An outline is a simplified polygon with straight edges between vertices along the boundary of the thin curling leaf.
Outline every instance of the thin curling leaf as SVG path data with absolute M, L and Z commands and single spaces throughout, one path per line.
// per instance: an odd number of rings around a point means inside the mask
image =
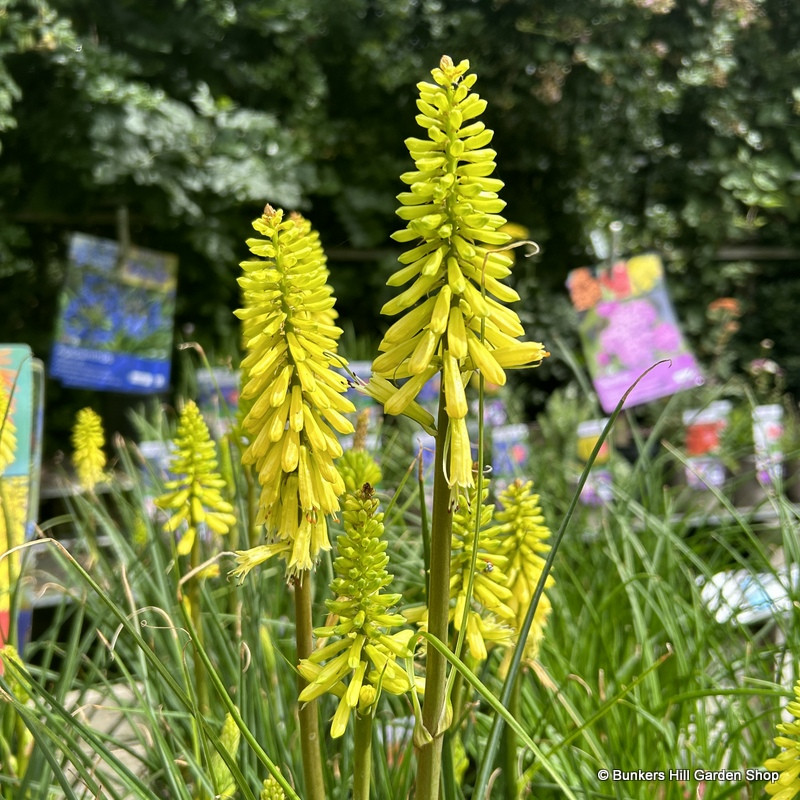
M 512 238 L 501 229 L 507 222 L 500 214 L 505 204 L 497 194 L 503 183 L 493 177 L 496 152 L 488 146 L 494 134 L 478 119 L 487 103 L 471 90 L 477 80 L 465 60 L 456 65 L 446 55 L 432 72 L 433 82 L 419 82 L 418 121 L 426 136 L 405 141 L 416 168 L 400 177 L 409 189 L 397 196 L 401 205 L 396 214 L 407 224 L 391 238 L 409 244 L 409 250 L 399 258 L 402 267 L 388 280 L 389 285 L 406 287 L 382 307 L 384 315 L 402 315 L 387 331 L 373 366 L 374 377 L 388 381 L 408 379 L 404 385 L 388 384 L 390 395 L 379 398 L 388 414 L 406 413 L 432 370 L 442 372 L 446 412 L 452 424 L 465 418 L 468 411 L 463 389 L 465 376 L 478 369 L 494 384 L 505 384 L 505 367 L 536 366 L 547 353 L 541 344 L 518 342 L 524 332 L 517 315 L 501 304 L 519 300 L 517 293 L 502 281 L 507 277 L 514 260 L 493 248 L 506 244 Z M 462 446 L 460 429 L 458 447 L 450 447 L 447 474 L 453 500 L 472 485 L 470 446 Z M 493 352 L 502 345 L 504 352 L 496 357 Z M 494 331 L 504 338 L 491 337 Z
M 336 314 L 325 259 L 318 235 L 306 220 L 296 213 L 285 219 L 282 211 L 266 206 L 263 216 L 252 224 L 260 237 L 247 240 L 252 253 L 264 259 L 241 262 L 245 274 L 239 278 L 244 306 L 235 313 L 241 320 L 246 354 L 242 362 L 242 397 L 248 409 L 240 425 L 249 442 L 242 461 L 254 466 L 261 487 L 256 522 L 265 526 L 267 542 L 249 557 L 239 552 L 236 574 L 242 577 L 268 553 L 286 558 L 288 575 L 311 569 L 322 551 L 330 549 L 326 517 L 339 511 L 339 499 L 346 486 L 333 461 L 343 453 L 335 433 L 352 433 L 352 425 L 345 415 L 355 410 L 344 396 L 348 382 L 334 369 L 347 363 L 336 354 L 341 329 L 334 324 Z
M 88 407 L 80 410 L 77 414 L 71 437 L 73 448 L 73 455 L 72 459 L 81 487 L 87 491 L 92 491 L 97 484 L 105 479 L 106 458 L 103 448 L 105 441 L 101 418 L 93 409 Z
M 383 517 L 370 484 L 365 482 L 358 491 L 347 495 L 343 515 L 343 530 L 336 542 L 338 555 L 334 562 L 334 578 L 331 584 L 331 593 L 336 599 L 325 602 L 336 624 L 316 630 L 316 634 L 326 638 L 326 643 L 298 665 L 298 671 L 308 681 L 300 696 L 301 702 L 308 702 L 330 692 L 340 699 L 331 726 L 331 737 L 337 738 L 343 735 L 354 710 L 361 714 L 371 713 L 381 691 L 399 695 L 411 690 L 413 685 L 406 671 L 396 661 L 411 656 L 409 644 L 413 631 L 406 630 L 390 633 L 390 628 L 404 623 L 404 617 L 390 611 L 401 595 L 386 593 L 393 577 L 386 570 L 389 560 L 383 535 Z M 363 462 L 362 469 L 373 471 L 377 468 Z
M 214 533 L 220 535 L 227 534 L 236 521 L 233 505 L 222 497 L 221 490 L 226 484 L 217 470 L 218 466 L 215 447 L 206 424 L 197 406 L 193 401 L 189 401 L 181 412 L 169 470 L 178 477 L 165 483 L 166 492 L 156 499 L 156 506 L 171 513 L 164 526 L 165 531 L 172 533 L 183 531 L 177 543 L 178 555 L 188 555 L 195 545 L 199 526 L 204 525 Z

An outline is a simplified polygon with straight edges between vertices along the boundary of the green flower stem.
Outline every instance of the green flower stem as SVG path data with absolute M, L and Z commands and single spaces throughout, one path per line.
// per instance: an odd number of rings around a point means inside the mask
M 325 800 L 325 790 L 322 765 L 317 704 L 315 700 L 299 705 L 299 719 L 301 738 L 301 744 L 306 800 Z M 294 580 L 296 635 L 297 656 L 298 661 L 309 658 L 313 650 L 312 629 L 312 598 L 310 574 L 306 571 L 302 573 L 300 578 Z M 298 675 L 298 694 L 307 686 L 305 679 Z
M 516 775 L 517 771 L 517 752 L 519 744 L 516 732 L 510 726 L 505 726 L 502 739 L 503 782 L 504 800 L 517 800 L 518 796 Z M 520 719 L 520 673 L 517 673 L 513 686 L 508 706 L 508 710 L 516 719 Z
M 453 723 L 445 734 L 442 757 L 442 767 L 443 779 L 442 784 L 443 800 L 456 800 L 457 796 L 455 788 L 456 784 L 455 766 L 453 750 L 453 739 L 458 736 L 458 730 L 461 726 L 464 701 L 464 683 L 461 674 L 456 670 L 451 670 L 451 683 L 450 695 L 453 712 Z M 453 681 L 453 673 L 456 673 Z M 455 651 L 452 645 L 451 650 Z
M 465 687 L 463 677 L 459 672 L 453 682 L 450 696 L 453 710 L 453 720 L 457 728 L 460 723 L 464 712 L 465 698 Z
M 639 382 L 654 369 L 665 361 L 661 360 L 645 370 L 629 387 L 619 401 L 596 443 L 584 467 L 545 562 L 518 636 L 519 640 L 513 654 L 508 673 L 498 700 L 501 706 L 507 707 L 521 662 L 523 651 L 523 643 L 528 635 L 549 574 L 563 538 L 578 504 L 579 498 L 595 460 L 612 429 L 628 397 Z M 475 781 L 474 797 L 482 797 L 488 785 L 496 752 L 505 721 L 501 715 L 495 715 L 478 770 Z
M 199 648 L 204 648 L 204 638 L 201 605 L 201 589 L 200 580 L 195 574 L 188 583 L 186 593 L 190 606 L 191 619 L 197 635 L 195 646 Z M 201 714 L 205 715 L 209 709 L 209 696 L 205 670 L 199 659 L 195 656 L 194 663 L 195 684 L 198 706 Z M 196 539 L 190 554 L 190 570 L 196 569 L 201 564 L 200 543 Z M 193 519 L 192 524 L 196 524 Z
M 90 514 L 84 518 L 86 523 L 85 531 L 86 535 L 84 541 L 86 542 L 90 556 L 89 564 L 93 566 L 99 563 L 100 555 L 97 543 L 97 521 L 94 514 Z M 93 486 L 87 493 L 89 502 L 92 509 L 98 509 L 100 502 L 94 490 Z
M 448 642 L 450 590 L 450 569 L 452 526 L 452 515 L 449 508 L 450 491 L 445 478 L 444 470 L 446 441 L 449 419 L 445 409 L 444 393 L 441 394 L 439 404 L 435 460 L 433 504 L 431 520 L 430 589 L 428 600 L 428 631 L 442 642 Z M 423 725 L 433 739 L 419 748 L 416 782 L 416 800 L 436 800 L 439 796 L 439 790 L 446 697 L 446 659 L 434 648 L 428 647 L 426 659 L 426 688 L 423 706 Z
M 18 714 L 8 702 L 0 716 L 2 723 L 0 727 L 0 762 L 6 765 L 10 765 L 14 754 L 12 753 L 11 744 L 14 739 L 14 733 L 17 726 Z M 15 788 L 10 783 L 8 791 L 4 790 L 1 796 L 4 798 L 11 798 L 10 792 Z M 17 767 L 16 776 L 22 776 L 25 774 Z
M 356 713 L 355 718 L 354 743 L 354 777 L 353 800 L 369 800 L 370 796 L 373 716 L 369 712 L 363 715 Z

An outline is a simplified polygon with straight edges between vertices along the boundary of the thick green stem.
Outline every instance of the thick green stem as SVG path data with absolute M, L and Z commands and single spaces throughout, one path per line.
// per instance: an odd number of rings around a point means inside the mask
M 306 800 L 325 800 L 325 790 L 323 774 L 317 705 L 316 701 L 311 701 L 299 706 L 299 719 L 303 768 Z M 300 578 L 294 580 L 296 634 L 297 656 L 298 661 L 311 657 L 313 644 L 312 635 L 312 603 L 311 580 L 308 572 L 304 572 Z M 298 694 L 307 686 L 305 679 L 298 675 Z
M 369 800 L 370 794 L 372 751 L 372 736 L 373 718 L 371 713 L 362 715 L 355 713 L 354 758 L 354 775 L 353 800 Z
M 449 489 L 444 475 L 445 451 L 449 420 L 444 407 L 444 393 L 440 397 L 435 463 L 433 505 L 431 519 L 430 590 L 428 601 L 428 631 L 443 642 L 448 642 L 450 587 L 450 572 L 452 517 L 449 506 Z M 442 744 L 445 725 L 446 691 L 446 660 L 434 647 L 428 647 L 426 659 L 426 688 L 423 707 L 423 725 L 432 737 L 431 741 L 419 748 L 416 784 L 416 800 L 436 800 L 439 796 Z

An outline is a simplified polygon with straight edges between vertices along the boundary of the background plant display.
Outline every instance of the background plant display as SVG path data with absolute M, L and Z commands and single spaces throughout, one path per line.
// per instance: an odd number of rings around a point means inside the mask
M 609 268 L 580 268 L 571 272 L 567 282 L 572 303 L 579 315 L 578 329 L 589 369 L 603 412 L 611 412 L 625 392 L 645 370 L 657 362 L 665 361 L 642 378 L 628 396 L 627 403 L 632 407 L 702 384 L 704 378 L 694 357 L 687 347 L 667 292 L 661 259 L 653 254 L 632 257 L 626 261 L 619 261 Z
M 118 243 L 81 234 L 73 234 L 70 241 L 70 262 L 63 291 L 49 373 L 67 386 L 138 393 L 164 390 L 169 384 L 177 264 L 174 256 L 136 248 L 123 251 Z

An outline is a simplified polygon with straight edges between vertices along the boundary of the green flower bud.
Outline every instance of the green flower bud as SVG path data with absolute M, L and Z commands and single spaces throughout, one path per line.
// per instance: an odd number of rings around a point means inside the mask
M 338 555 L 334 562 L 334 577 L 330 589 L 336 599 L 325 602 L 334 618 L 333 624 L 315 631 L 318 636 L 326 637 L 326 644 L 298 665 L 299 673 L 309 682 L 300 695 L 301 702 L 309 701 L 329 692 L 340 698 L 331 726 L 331 737 L 338 738 L 345 732 L 351 714 L 356 708 L 362 715 L 370 712 L 381 690 L 400 696 L 414 687 L 405 670 L 396 659 L 410 657 L 409 641 L 412 633 L 409 629 L 389 634 L 386 630 L 404 622 L 402 615 L 389 612 L 391 607 L 400 599 L 400 595 L 384 593 L 393 579 L 386 569 L 389 560 L 383 535 L 383 519 L 370 484 L 365 482 L 358 491 L 346 497 L 343 514 L 343 530 L 336 542 Z
M 233 775 L 220 754 L 216 750 L 211 754 L 210 765 L 214 783 L 217 788 L 217 793 L 216 797 L 222 799 L 234 797 L 236 786 Z M 238 751 L 240 739 L 240 730 L 230 714 L 226 714 L 220 734 L 220 742 L 229 755 L 235 758 Z
M 285 800 L 285 794 L 279 783 L 274 777 L 271 776 L 263 781 L 263 787 L 260 793 L 260 800 Z

